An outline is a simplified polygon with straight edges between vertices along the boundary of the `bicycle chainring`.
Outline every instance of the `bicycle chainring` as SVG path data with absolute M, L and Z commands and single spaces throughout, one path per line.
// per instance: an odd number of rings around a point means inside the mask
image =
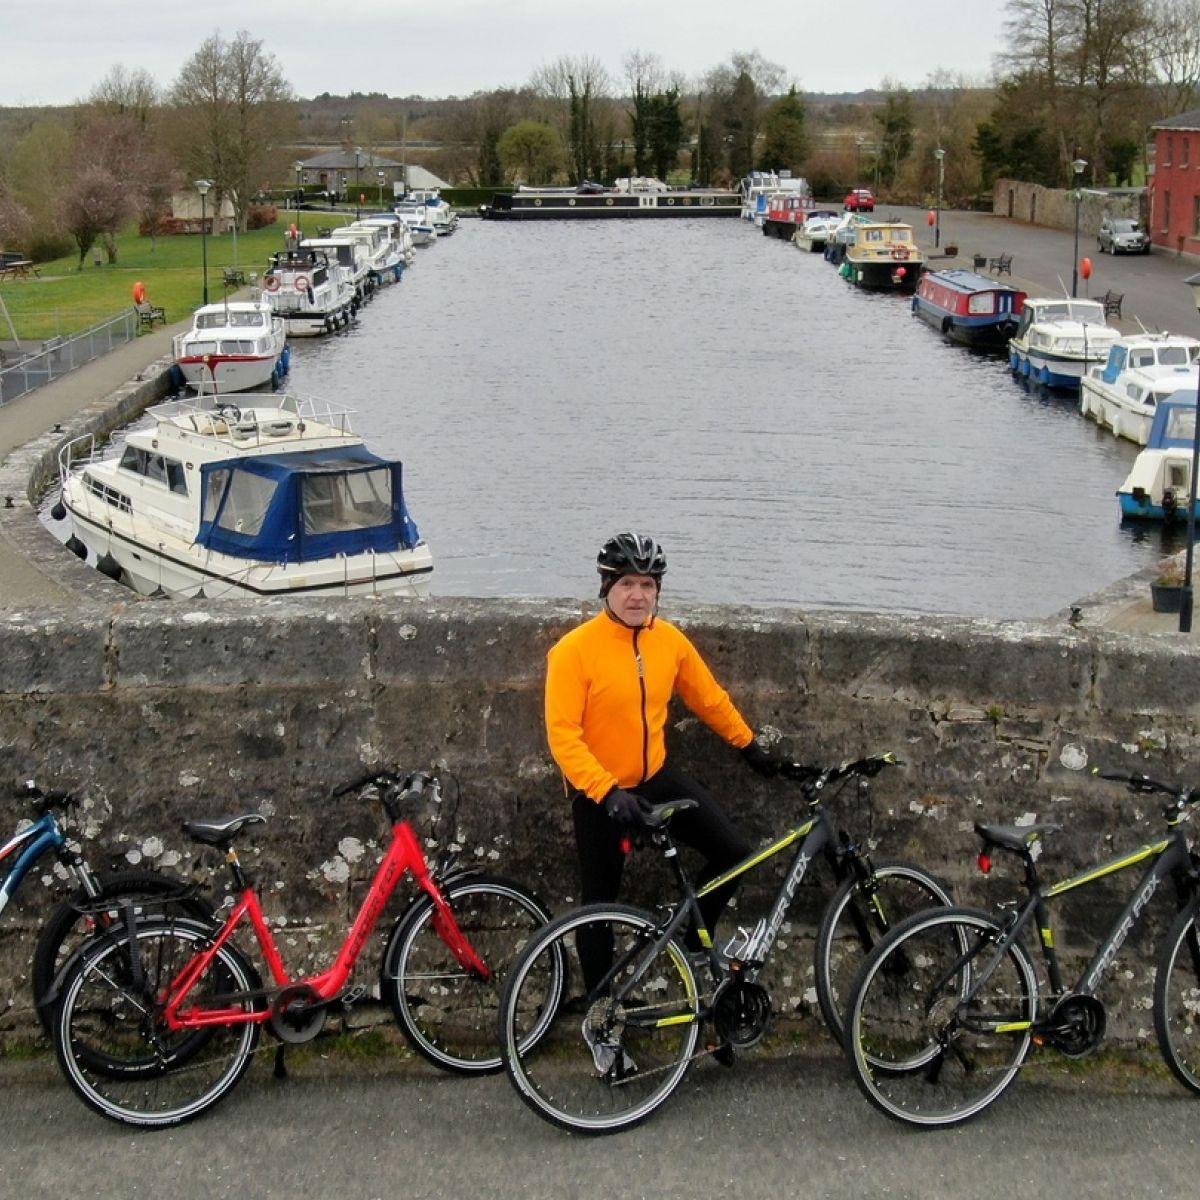
M 1096 997 L 1090 995 L 1070 994 L 1058 1001 L 1046 1021 L 1038 1023 L 1037 1032 L 1048 1044 L 1067 1057 L 1078 1058 L 1089 1054 L 1103 1039 L 1106 1026 L 1106 1012 L 1104 1006 Z
M 719 987 L 713 999 L 712 1016 L 715 1030 L 720 1040 L 740 1049 L 751 1047 L 761 1040 L 769 1026 L 772 1013 L 770 996 L 766 989 L 759 984 L 743 980 L 727 979 Z
M 283 988 L 273 1000 L 268 1026 L 274 1035 L 282 1042 L 290 1044 L 302 1044 L 315 1038 L 324 1027 L 327 1015 L 327 1005 L 310 985 L 299 984 Z

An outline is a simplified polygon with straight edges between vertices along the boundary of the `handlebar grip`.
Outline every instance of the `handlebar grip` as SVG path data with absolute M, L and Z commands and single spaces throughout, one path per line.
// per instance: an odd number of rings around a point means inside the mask
M 429 773 L 421 771 L 411 773 L 404 781 L 403 788 L 404 793 L 409 795 L 418 796 L 422 794 L 430 782 L 432 777 Z

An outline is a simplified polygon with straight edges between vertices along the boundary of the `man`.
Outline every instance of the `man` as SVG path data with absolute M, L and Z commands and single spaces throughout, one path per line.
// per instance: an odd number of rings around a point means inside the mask
M 697 849 L 707 860 L 697 880 L 700 886 L 751 853 L 750 843 L 706 789 L 667 761 L 664 733 L 670 699 L 676 691 L 699 718 L 738 750 L 750 767 L 764 775 L 777 774 L 779 762 L 759 747 L 750 728 L 686 635 L 656 614 L 667 560 L 659 544 L 645 534 L 621 533 L 604 543 L 597 560 L 604 610 L 563 636 L 549 652 L 544 709 L 550 750 L 563 775 L 571 801 L 582 880 L 581 903 L 610 902 L 617 898 L 624 865 L 623 839 L 629 830 L 645 827 L 648 807 L 687 796 L 699 805 L 673 817 L 671 829 L 676 839 Z M 582 967 L 589 990 L 606 971 L 611 948 L 580 947 Z M 699 901 L 705 922 L 711 931 L 736 885 L 732 882 Z M 688 934 L 690 949 L 700 949 L 695 929 Z

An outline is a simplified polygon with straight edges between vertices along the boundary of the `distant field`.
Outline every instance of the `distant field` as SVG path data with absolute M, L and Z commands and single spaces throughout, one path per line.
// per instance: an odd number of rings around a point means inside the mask
M 78 255 L 38 264 L 40 279 L 0 281 L 0 297 L 20 339 L 34 341 L 75 333 L 112 317 L 132 306 L 134 284 L 143 282 L 149 302 L 164 307 L 169 323 L 187 318 L 202 301 L 203 292 L 201 236 L 193 235 L 158 237 L 155 242 L 139 236 L 133 224 L 117 238 L 118 261 L 96 267 L 90 252 L 82 269 L 78 269 Z M 263 271 L 272 253 L 284 249 L 285 232 L 297 214 L 288 212 L 273 226 L 236 236 L 236 263 L 233 234 L 209 235 L 207 239 L 209 297 L 212 301 L 223 296 L 223 268 L 236 265 L 247 273 Z M 355 218 L 353 212 L 334 213 L 313 211 L 300 213 L 300 231 L 314 237 L 318 227 L 347 223 Z M 8 324 L 0 310 L 0 339 L 10 338 Z

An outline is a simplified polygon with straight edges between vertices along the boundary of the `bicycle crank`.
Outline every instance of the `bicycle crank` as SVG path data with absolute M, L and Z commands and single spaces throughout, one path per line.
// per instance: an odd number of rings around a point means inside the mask
M 1106 1009 L 1094 995 L 1068 994 L 1059 1001 L 1046 1019 L 1036 1024 L 1033 1034 L 1034 1044 L 1047 1044 L 1069 1058 L 1080 1058 L 1091 1052 L 1103 1039 L 1106 1026 Z
M 730 978 L 723 982 L 713 998 L 712 1017 L 715 1031 L 720 1039 L 739 1049 L 751 1047 L 761 1040 L 768 1028 L 772 1012 L 769 994 L 764 987 L 756 983 Z
M 310 1041 L 320 1033 L 326 1022 L 328 1005 L 310 985 L 298 984 L 283 988 L 273 1000 L 268 1025 L 273 1034 L 282 1042 L 290 1044 L 300 1044 Z

